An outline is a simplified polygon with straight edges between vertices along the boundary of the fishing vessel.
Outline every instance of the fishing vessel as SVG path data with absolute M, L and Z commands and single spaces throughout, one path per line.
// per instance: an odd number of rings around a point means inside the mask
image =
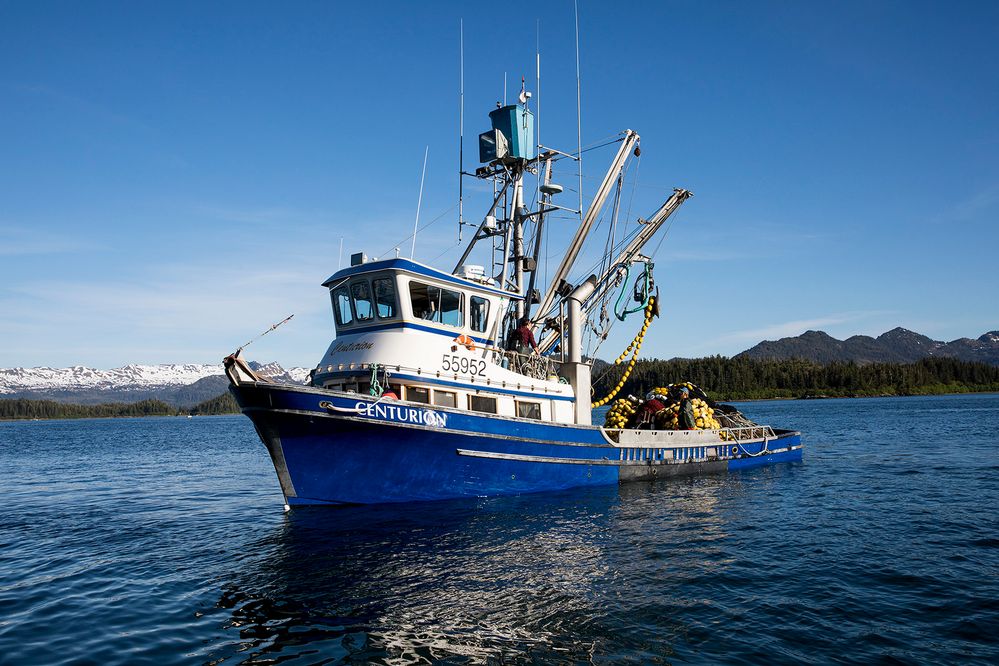
M 498 107 L 490 113 L 490 129 L 479 136 L 479 169 L 461 175 L 492 185 L 491 203 L 453 268 L 448 271 L 398 256 L 371 260 L 362 252 L 322 283 L 330 296 L 336 335 L 305 385 L 278 383 L 256 374 L 239 350 L 223 361 L 233 394 L 270 453 L 287 507 L 304 504 L 351 504 L 400 502 L 527 493 L 731 470 L 802 459 L 801 433 L 750 423 L 736 427 L 686 430 L 615 428 L 592 424 L 592 408 L 606 404 L 624 384 L 623 377 L 612 394 L 593 399 L 591 382 L 594 353 L 616 321 L 641 322 L 637 336 L 619 360 L 629 373 L 658 307 L 653 257 L 642 253 L 692 192 L 677 187 L 649 218 L 618 225 L 627 164 L 640 156 L 640 135 L 627 129 L 607 143 L 618 148 L 589 205 L 576 208 L 557 201 L 564 189 L 552 179 L 556 164 L 578 160 L 583 149 L 568 153 L 537 144 L 529 94 L 522 92 L 517 103 Z M 539 267 L 549 219 L 569 214 L 579 221 L 557 268 L 543 281 Z M 580 278 L 576 263 L 609 198 L 614 201 L 603 225 L 609 230 L 598 266 Z

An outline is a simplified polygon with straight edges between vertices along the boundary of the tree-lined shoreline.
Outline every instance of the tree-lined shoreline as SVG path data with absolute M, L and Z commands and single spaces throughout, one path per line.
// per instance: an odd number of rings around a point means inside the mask
M 229 414 L 239 413 L 238 406 L 231 394 L 227 392 L 214 398 L 202 402 L 192 407 L 177 408 L 159 400 L 145 400 L 133 403 L 109 403 L 94 405 L 79 405 L 48 400 L 18 399 L 0 399 L 0 420 L 34 420 L 100 418 L 127 418 L 153 416 L 195 416 Z
M 704 358 L 638 361 L 620 394 L 643 396 L 646 391 L 675 382 L 689 381 L 701 387 L 715 400 L 744 400 L 931 395 L 999 392 L 999 367 L 949 358 L 928 358 L 912 363 L 885 363 L 861 364 L 842 362 L 824 364 L 800 359 L 778 360 L 760 360 L 716 356 Z M 595 372 L 594 394 L 601 398 L 619 382 L 624 366 L 605 366 Z

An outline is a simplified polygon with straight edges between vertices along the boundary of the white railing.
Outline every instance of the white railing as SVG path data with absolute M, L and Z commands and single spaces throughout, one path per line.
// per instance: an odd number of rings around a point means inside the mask
M 766 439 L 777 438 L 771 426 L 767 425 L 765 426 L 755 425 L 753 426 L 747 426 L 721 429 L 717 432 L 727 433 L 734 437 L 736 442 L 745 440 Z
M 549 357 L 533 354 L 523 354 L 512 351 L 501 352 L 500 365 L 504 365 L 512 371 L 533 378 L 547 380 L 552 377 L 557 377 L 560 364 Z
M 564 395 L 563 391 L 555 389 L 547 385 L 534 383 L 529 380 L 559 381 L 549 379 L 552 375 L 542 373 L 548 371 L 549 366 L 537 364 L 531 367 L 537 368 L 537 374 L 527 375 L 523 372 L 518 373 L 526 376 L 524 381 L 517 381 L 492 379 L 481 374 L 477 375 L 458 372 L 409 366 L 394 364 L 377 364 L 380 382 L 382 373 L 387 371 L 390 377 L 396 373 L 405 373 L 419 377 L 442 379 L 466 382 L 470 385 L 483 385 L 500 392 L 504 389 L 537 391 L 554 395 Z M 374 364 L 357 362 L 323 365 L 317 367 L 316 377 L 342 372 L 369 372 Z M 555 364 L 550 359 L 543 357 L 533 357 L 543 363 L 551 363 L 553 371 Z M 364 381 L 364 376 L 358 376 L 357 379 Z

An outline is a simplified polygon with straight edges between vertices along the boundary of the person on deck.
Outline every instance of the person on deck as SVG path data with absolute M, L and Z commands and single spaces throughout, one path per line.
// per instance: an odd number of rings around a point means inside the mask
M 696 420 L 688 388 L 681 388 L 680 395 L 679 425 L 681 429 L 688 430 L 692 430 L 696 428 Z
M 660 399 L 661 396 L 651 391 L 646 397 L 646 400 L 640 408 L 638 413 L 637 426 L 638 429 L 655 429 L 655 416 L 667 407 Z
M 520 319 L 518 328 L 513 331 L 513 337 L 515 344 L 516 351 L 521 354 L 529 354 L 533 348 L 533 353 L 540 353 L 532 331 L 530 327 L 530 322 L 529 318 L 525 316 Z

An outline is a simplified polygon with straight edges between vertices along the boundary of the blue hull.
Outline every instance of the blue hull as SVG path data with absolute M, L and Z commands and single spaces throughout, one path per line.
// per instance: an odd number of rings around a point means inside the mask
M 242 409 L 253 421 L 270 454 L 288 504 L 357 504 L 416 501 L 542 492 L 688 474 L 707 473 L 801 460 L 800 433 L 787 431 L 768 442 L 743 443 L 736 454 L 730 446 L 684 448 L 683 461 L 663 460 L 664 449 L 637 449 L 629 457 L 606 440 L 598 427 L 548 423 L 383 400 L 304 387 L 254 383 L 231 387 Z

